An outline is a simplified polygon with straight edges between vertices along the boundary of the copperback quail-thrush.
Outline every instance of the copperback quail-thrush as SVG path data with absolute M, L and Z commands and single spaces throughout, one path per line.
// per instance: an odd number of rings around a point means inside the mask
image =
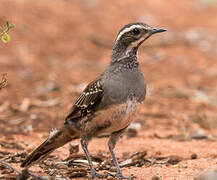
M 94 137 L 103 134 L 109 134 L 110 136 L 108 144 L 117 172 L 114 176 L 118 179 L 132 179 L 132 177 L 127 177 L 123 175 L 119 166 L 114 150 L 116 143 L 120 136 L 132 121 L 138 106 L 145 99 L 146 93 L 146 84 L 138 61 L 137 52 L 140 45 L 153 34 L 166 31 L 165 29 L 159 28 L 154 28 L 144 23 L 132 23 L 125 26 L 119 32 L 114 44 L 111 55 L 111 62 L 107 69 L 98 77 L 87 86 L 73 105 L 69 114 L 65 119 L 64 125 L 58 130 L 53 131 L 45 142 L 44 142 L 27 157 L 21 165 L 21 167 L 29 167 L 36 162 L 44 158 L 54 150 L 75 139 L 81 138 L 81 145 L 88 161 L 92 178 L 95 179 L 102 177 L 106 177 L 106 175 L 98 174 L 94 168 L 88 149 L 88 142 Z

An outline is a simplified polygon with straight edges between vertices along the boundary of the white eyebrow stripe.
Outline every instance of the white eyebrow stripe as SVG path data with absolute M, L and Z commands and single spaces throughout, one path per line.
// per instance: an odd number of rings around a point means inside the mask
M 116 43 L 118 41 L 123 34 L 130 31 L 135 28 L 142 28 L 145 26 L 140 25 L 136 24 L 138 25 L 133 25 L 129 27 L 122 30 L 119 34 L 116 39 Z

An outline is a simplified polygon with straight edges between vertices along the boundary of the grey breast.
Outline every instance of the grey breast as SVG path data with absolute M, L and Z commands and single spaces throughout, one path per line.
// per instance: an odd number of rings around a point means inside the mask
M 101 105 L 105 107 L 106 107 L 112 104 L 121 104 L 127 102 L 127 101 L 131 96 L 135 96 L 133 97 L 137 102 L 141 102 L 145 99 L 146 91 L 146 87 L 144 78 L 139 66 L 135 68 L 131 69 L 126 69 L 116 66 L 118 67 L 112 67 L 104 74 L 108 73 L 112 74 L 108 79 L 105 75 L 104 84 L 104 97 L 105 101 L 103 101 Z M 113 70 L 113 73 L 108 72 Z

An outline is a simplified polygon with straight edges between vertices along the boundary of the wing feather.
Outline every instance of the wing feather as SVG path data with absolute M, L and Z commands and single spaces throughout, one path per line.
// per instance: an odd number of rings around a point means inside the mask
M 73 121 L 73 119 L 78 119 L 79 117 L 83 117 L 91 113 L 94 113 L 95 108 L 99 105 L 101 100 L 103 96 L 103 92 L 101 80 L 99 79 L 96 80 L 91 82 L 85 89 L 77 99 L 72 107 L 72 108 L 69 114 L 66 118 L 66 121 L 71 120 L 69 121 Z

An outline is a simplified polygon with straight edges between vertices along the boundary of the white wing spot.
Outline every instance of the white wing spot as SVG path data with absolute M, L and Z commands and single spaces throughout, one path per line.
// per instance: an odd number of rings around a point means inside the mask
M 55 128 L 53 129 L 52 129 L 50 133 L 49 138 L 52 138 L 55 134 L 56 136 L 56 134 L 58 131 L 59 130 Z

